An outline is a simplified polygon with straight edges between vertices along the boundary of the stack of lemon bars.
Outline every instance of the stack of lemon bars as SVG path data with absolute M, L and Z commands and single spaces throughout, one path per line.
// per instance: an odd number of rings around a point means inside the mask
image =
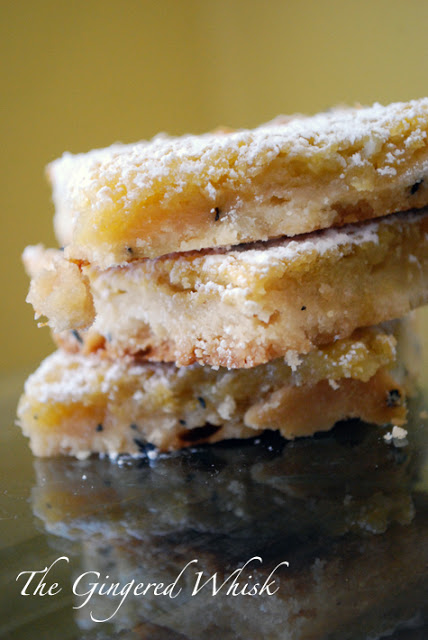
M 253 130 L 218 130 L 204 135 L 176 137 L 160 135 L 148 142 L 115 146 L 78 155 L 65 154 L 46 170 L 53 189 L 56 234 L 62 249 L 26 248 L 23 261 L 32 280 L 28 300 L 51 329 L 58 348 L 28 380 L 18 410 L 19 421 L 37 456 L 139 453 L 154 445 L 161 452 L 223 439 L 255 437 L 267 429 L 278 430 L 287 440 L 329 429 L 339 420 L 355 418 L 397 430 L 406 424 L 406 397 L 411 393 L 415 375 L 411 310 L 428 302 L 428 199 L 428 98 L 385 106 L 339 108 L 314 116 L 280 117 Z

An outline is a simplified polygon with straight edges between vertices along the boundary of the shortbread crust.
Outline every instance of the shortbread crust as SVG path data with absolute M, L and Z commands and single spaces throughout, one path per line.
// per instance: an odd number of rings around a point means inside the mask
M 428 97 L 405 103 L 349 109 L 339 109 L 309 117 L 279 118 L 254 130 L 222 131 L 196 136 L 189 135 L 176 138 L 158 136 L 151 141 L 125 145 L 117 144 L 107 148 L 76 155 L 66 154 L 49 165 L 47 172 L 52 185 L 56 210 L 55 225 L 58 238 L 68 257 L 88 261 L 102 268 L 125 263 L 141 257 L 155 257 L 169 253 L 236 244 L 304 233 L 428 205 Z
M 28 298 L 36 310 L 36 317 L 44 314 L 55 333 L 71 330 L 75 333 L 59 336 L 60 343 L 73 349 L 84 346 L 86 351 L 101 347 L 113 355 L 134 354 L 152 361 L 172 361 L 179 365 L 197 363 L 234 368 L 251 367 L 285 355 L 290 363 L 313 348 L 350 335 L 358 327 L 372 325 L 401 316 L 428 301 L 428 210 L 418 213 L 395 214 L 376 221 L 318 232 L 291 240 L 285 239 L 240 247 L 232 251 L 214 250 L 176 254 L 153 260 L 139 260 L 124 266 L 101 271 L 92 265 L 78 266 L 67 261 L 62 252 L 51 250 L 45 252 L 40 246 L 25 249 L 24 260 L 32 281 Z M 77 300 L 72 293 L 76 289 L 86 292 Z M 76 285 L 70 285 L 70 271 L 76 279 Z M 90 327 L 88 334 L 79 330 Z
M 406 355 L 398 362 L 397 339 L 402 346 L 407 341 L 402 322 L 357 331 L 352 338 L 341 340 L 304 356 L 292 367 L 280 359 L 254 368 L 229 371 L 195 365 L 179 368 L 172 364 L 140 363 L 128 357 L 113 362 L 99 354 L 80 355 L 57 351 L 46 359 L 28 380 L 17 412 L 24 433 L 30 437 L 33 453 L 42 456 L 69 454 L 82 457 L 92 452 L 114 455 L 121 453 L 137 453 L 147 441 L 164 450 L 168 450 L 231 438 L 253 437 L 268 428 L 278 430 L 288 439 L 330 429 L 338 420 L 357 417 L 369 422 L 403 424 L 405 420 L 405 398 L 410 383 L 397 365 L 405 363 Z

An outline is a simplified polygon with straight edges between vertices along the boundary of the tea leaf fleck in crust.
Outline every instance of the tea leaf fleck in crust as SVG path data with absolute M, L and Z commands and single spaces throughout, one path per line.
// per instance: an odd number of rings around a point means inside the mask
M 423 179 L 419 179 L 412 185 L 410 191 L 412 196 L 413 195 L 419 190 L 419 188 L 424 181 Z
M 71 332 L 74 338 L 81 344 L 83 344 L 83 342 L 82 338 L 77 330 L 72 330 Z
M 395 407 L 400 405 L 401 399 L 401 395 L 399 390 L 397 389 L 393 389 L 387 392 L 387 398 L 386 402 L 388 407 Z

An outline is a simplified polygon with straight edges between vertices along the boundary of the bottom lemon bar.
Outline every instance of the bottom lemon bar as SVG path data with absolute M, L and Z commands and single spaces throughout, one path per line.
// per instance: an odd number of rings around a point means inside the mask
M 18 409 L 18 420 L 25 435 L 29 436 L 33 452 L 38 456 L 73 455 L 83 458 L 93 453 L 104 453 L 113 456 L 123 453 L 137 454 L 150 443 L 165 451 L 207 442 L 256 436 L 266 429 L 278 430 L 288 439 L 330 429 L 339 420 L 356 417 L 372 423 L 403 425 L 406 416 L 405 399 L 408 388 L 410 358 L 408 352 L 409 337 L 413 335 L 408 321 L 396 321 L 385 325 L 357 330 L 351 337 L 337 341 L 296 358 L 292 364 L 280 359 L 249 369 L 214 369 L 196 364 L 181 368 L 169 363 L 143 363 L 127 357 L 112 361 L 101 352 L 85 355 L 57 351 L 47 358 L 27 381 Z

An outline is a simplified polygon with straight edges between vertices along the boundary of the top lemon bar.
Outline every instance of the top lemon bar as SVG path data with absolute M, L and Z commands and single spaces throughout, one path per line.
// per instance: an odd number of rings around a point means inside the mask
M 137 258 L 152 258 L 169 253 L 223 246 L 300 234 L 428 205 L 428 97 L 404 103 L 337 109 L 310 117 L 300 116 L 280 117 L 253 130 L 222 130 L 197 136 L 168 137 L 164 135 L 133 144 L 121 144 L 79 155 L 65 154 L 48 166 L 47 171 L 53 190 L 56 234 L 68 258 L 87 261 L 101 268 L 124 264 Z

